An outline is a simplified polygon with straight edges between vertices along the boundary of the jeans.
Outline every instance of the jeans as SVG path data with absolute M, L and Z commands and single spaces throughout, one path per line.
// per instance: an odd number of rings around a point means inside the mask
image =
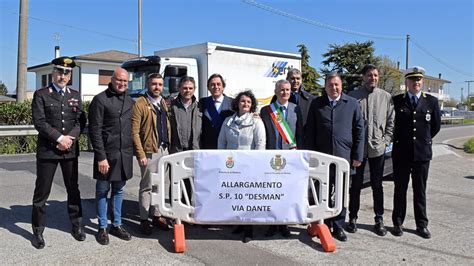
M 96 198 L 97 216 L 100 230 L 107 228 L 108 222 L 107 214 L 108 202 L 107 196 L 110 189 L 112 186 L 112 192 L 111 196 L 113 212 L 113 220 L 112 222 L 113 226 L 121 226 L 121 211 L 123 199 L 124 187 L 126 183 L 125 181 L 111 181 L 97 180 L 96 187 Z

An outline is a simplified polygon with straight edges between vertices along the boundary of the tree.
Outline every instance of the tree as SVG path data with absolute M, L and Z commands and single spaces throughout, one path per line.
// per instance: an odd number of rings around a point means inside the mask
M 380 58 L 376 57 L 374 54 L 373 40 L 361 43 L 357 42 L 353 43 L 347 43 L 343 45 L 331 44 L 329 46 L 328 52 L 323 54 L 325 60 L 321 61 L 324 67 L 320 70 L 325 74 L 332 72 L 337 72 L 342 75 L 343 83 L 343 88 L 348 91 L 360 85 L 362 80 L 360 72 L 364 65 L 369 64 L 379 65 Z
M 308 49 L 307 48 L 304 44 L 300 44 L 297 46 L 299 49 L 299 51 L 301 55 L 302 61 L 302 71 L 301 69 L 302 75 L 302 82 L 305 90 L 314 95 L 321 95 L 322 91 L 321 85 L 317 83 L 320 77 L 315 68 L 311 67 L 309 64 L 309 58 L 310 58 Z
M 7 95 L 8 91 L 7 87 L 1 80 L 0 82 L 0 95 Z
M 459 103 L 456 99 L 452 98 L 451 97 L 448 101 L 444 102 L 444 107 L 456 107 Z
M 400 88 L 402 77 L 402 72 L 398 69 L 398 65 L 387 56 L 378 56 L 379 65 L 377 65 L 379 72 L 379 81 L 378 86 L 388 92 L 392 95 L 396 95 L 400 93 Z

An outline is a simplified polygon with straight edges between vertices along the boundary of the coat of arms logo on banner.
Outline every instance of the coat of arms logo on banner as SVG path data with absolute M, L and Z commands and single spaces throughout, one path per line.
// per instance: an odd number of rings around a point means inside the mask
M 226 160 L 226 167 L 229 168 L 233 168 L 234 166 L 234 160 L 232 156 L 228 156 Z
M 284 169 L 284 168 L 286 164 L 286 159 L 280 155 L 276 154 L 270 161 L 271 168 L 278 171 Z

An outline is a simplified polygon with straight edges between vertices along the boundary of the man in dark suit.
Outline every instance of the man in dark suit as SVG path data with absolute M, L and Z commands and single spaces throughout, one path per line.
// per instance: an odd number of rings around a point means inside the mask
M 53 60 L 52 84 L 47 87 L 38 90 L 34 93 L 32 105 L 33 124 L 38 132 L 37 149 L 37 176 L 33 199 L 32 217 L 33 237 L 32 244 L 39 249 L 44 248 L 45 244 L 43 233 L 45 227 L 46 203 L 50 193 L 55 172 L 59 163 L 61 168 L 66 189 L 68 195 L 67 202 L 69 216 L 72 226 L 72 236 L 79 241 L 84 241 L 86 237 L 82 227 L 82 211 L 80 193 L 78 186 L 78 164 L 79 148 L 78 139 L 86 123 L 85 115 L 82 110 L 81 96 L 79 92 L 67 86 L 71 78 L 71 73 L 76 64 L 72 58 L 66 57 L 60 57 Z
M 298 105 L 301 112 L 303 126 L 307 125 L 306 124 L 308 114 L 311 103 L 315 96 L 304 90 L 304 87 L 302 83 L 302 75 L 301 71 L 295 68 L 293 68 L 288 71 L 287 75 L 286 80 L 290 82 L 291 88 L 291 92 L 289 102 Z M 274 96 L 271 101 L 272 102 L 276 101 L 276 96 Z
M 424 238 L 430 238 L 431 234 L 428 229 L 428 219 L 426 211 L 426 186 L 430 161 L 432 158 L 432 140 L 439 131 L 441 122 L 441 114 L 437 98 L 430 95 L 422 91 L 423 83 L 424 69 L 420 67 L 414 67 L 407 70 L 405 77 L 405 84 L 408 89 L 407 93 L 398 95 L 393 98 L 395 113 L 395 120 L 394 139 L 392 155 L 393 164 L 395 189 L 394 194 L 394 206 L 392 216 L 394 228 L 392 233 L 396 236 L 401 236 L 403 233 L 403 224 L 406 213 L 406 197 L 410 175 L 412 180 L 414 208 L 417 234 Z
M 231 108 L 231 105 L 233 98 L 225 96 L 224 91 L 226 85 L 223 77 L 219 74 L 214 74 L 209 77 L 207 84 L 209 92 L 212 94 L 210 96 L 199 99 L 199 109 L 202 114 L 202 133 L 200 141 L 200 149 L 217 149 L 217 140 L 223 122 L 226 118 L 234 113 Z
M 278 80 L 275 85 L 275 91 L 276 101 L 262 108 L 260 114 L 265 127 L 266 139 L 266 149 L 282 149 L 284 150 L 295 149 L 302 146 L 303 136 L 303 129 L 302 116 L 299 108 L 296 104 L 289 102 L 289 100 L 291 93 L 291 86 L 289 81 L 285 80 Z M 266 236 L 273 236 L 278 229 L 283 237 L 290 237 L 291 233 L 286 225 L 281 225 L 279 226 L 269 226 Z
M 317 151 L 345 158 L 352 167 L 359 167 L 363 159 L 364 151 L 364 123 L 359 104 L 356 99 L 342 93 L 342 80 L 338 73 L 331 73 L 326 76 L 325 85 L 325 89 L 326 95 L 317 98 L 312 102 L 308 116 L 307 124 L 304 131 L 306 149 Z M 343 208 L 340 214 L 336 217 L 325 220 L 325 222 L 332 231 L 332 235 L 337 239 L 341 241 L 346 241 L 347 237 L 343 230 L 345 219 L 346 208 Z M 334 176 L 330 176 L 330 191 L 334 191 Z
M 112 190 L 111 197 L 113 209 L 113 220 L 109 232 L 117 237 L 127 241 L 131 239 L 131 235 L 127 231 L 122 225 L 121 212 L 125 184 L 128 179 L 132 178 L 133 174 L 133 143 L 131 131 L 131 122 L 133 101 L 126 92 L 128 88 L 128 73 L 125 69 L 117 68 L 114 72 L 110 82 L 106 90 L 94 96 L 89 109 L 89 136 L 94 152 L 93 177 L 96 181 L 96 197 L 97 213 L 99 228 L 96 238 L 99 244 L 106 245 L 109 243 L 109 239 L 107 230 L 108 224 L 107 210 L 108 204 L 107 199 L 109 191 Z

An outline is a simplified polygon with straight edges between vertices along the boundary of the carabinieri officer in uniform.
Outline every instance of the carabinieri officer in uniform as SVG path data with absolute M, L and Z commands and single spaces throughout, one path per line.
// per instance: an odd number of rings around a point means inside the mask
M 405 75 L 405 84 L 408 89 L 407 93 L 398 95 L 393 98 L 395 113 L 394 141 L 392 154 L 393 164 L 395 189 L 394 194 L 394 205 L 392 219 L 394 227 L 393 234 L 400 237 L 403 233 L 403 224 L 406 213 L 406 197 L 410 176 L 412 180 L 414 208 L 417 234 L 424 238 L 430 238 L 431 234 L 428 229 L 428 219 L 426 209 L 426 188 L 430 161 L 432 158 L 432 140 L 440 130 L 441 116 L 440 109 L 437 98 L 422 91 L 425 70 L 420 67 L 413 67 L 409 69 Z
M 33 124 L 39 133 L 37 141 L 37 166 L 36 171 L 37 175 L 33 199 L 32 217 L 33 237 L 32 244 L 38 249 L 44 248 L 45 244 L 43 233 L 45 227 L 46 203 L 50 193 L 55 172 L 59 163 L 61 168 L 64 182 L 67 192 L 67 208 L 72 227 L 71 235 L 78 241 L 84 241 L 86 237 L 82 227 L 82 211 L 80 193 L 78 186 L 78 165 L 79 147 L 78 140 L 86 122 L 86 117 L 82 110 L 82 104 L 79 92 L 66 86 L 71 78 L 71 73 L 76 64 L 72 58 L 66 57 L 60 57 L 53 60 L 52 83 L 47 87 L 39 89 L 34 93 L 32 105 Z

